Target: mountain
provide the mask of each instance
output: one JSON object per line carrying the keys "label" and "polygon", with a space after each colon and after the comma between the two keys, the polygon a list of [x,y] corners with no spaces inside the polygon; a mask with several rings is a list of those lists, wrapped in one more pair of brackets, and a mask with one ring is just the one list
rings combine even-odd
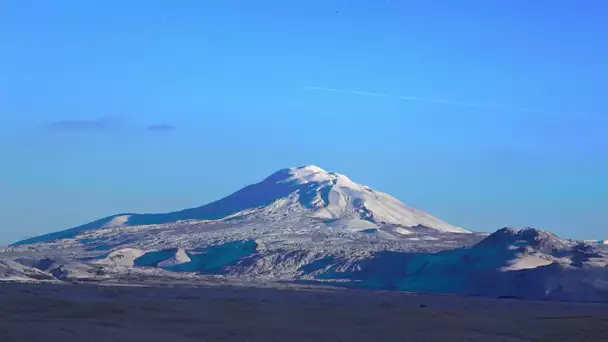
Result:
{"label": "mountain", "polygon": [[50,280],[54,279],[53,276],[33,267],[29,267],[18,262],[10,259],[0,258],[0,281],[23,281],[46,280]]}
{"label": "mountain", "polygon": [[435,253],[425,253],[381,252],[359,264],[357,270],[347,274],[329,273],[330,278],[348,278],[356,284],[363,284],[367,287],[423,292],[449,293],[463,295],[474,295],[514,297],[532,299],[608,301],[608,250],[604,250],[576,241],[561,239],[552,233],[531,228],[522,229],[502,228],[470,247],[442,251]]}
{"label": "mountain", "polygon": [[222,199],[200,207],[162,214],[118,214],[74,228],[18,242],[0,252],[0,279],[24,280],[50,279],[57,281],[81,280],[142,282],[153,277],[154,281],[197,281],[210,275],[267,281],[291,281],[336,284],[342,286],[467,295],[500,296],[541,299],[608,301],[608,246],[563,239],[549,232],[535,229],[502,228],[491,234],[471,232],[449,224],[421,211],[408,207],[389,195],[356,183],[343,175],[326,171],[314,166],[281,169],[258,183],[246,187]]}
{"label": "mountain", "polygon": [[366,186],[355,183],[342,174],[326,171],[316,166],[306,166],[302,167],[282,169],[258,183],[246,187],[226,197],[203,206],[174,212],[158,214],[140,214],[124,213],[111,216],[77,227],[16,242],[14,245],[38,243],[73,237],[85,231],[118,226],[133,226],[172,223],[188,220],[217,220],[242,215],[251,215],[264,213],[270,210],[292,215],[296,212],[300,215],[329,220],[363,220],[377,224],[399,224],[405,226],[423,226],[441,231],[467,233],[464,229],[453,226],[421,211],[409,207],[387,194],[376,191]]}

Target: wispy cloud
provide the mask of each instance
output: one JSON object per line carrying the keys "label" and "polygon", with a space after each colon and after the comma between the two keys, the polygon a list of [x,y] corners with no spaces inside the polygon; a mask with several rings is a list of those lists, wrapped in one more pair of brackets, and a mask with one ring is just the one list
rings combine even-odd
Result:
{"label": "wispy cloud", "polygon": [[104,118],[92,119],[64,119],[52,121],[44,124],[44,128],[49,132],[58,133],[82,132],[87,131],[111,132],[121,130],[137,130],[142,128],[148,131],[159,132],[165,132],[177,130],[177,126],[171,124],[161,123],[135,125],[121,118],[105,117]]}
{"label": "wispy cloud", "polygon": [[487,104],[479,103],[465,102],[446,100],[442,99],[424,98],[412,96],[395,95],[393,94],[379,93],[340,89],[312,86],[304,86],[303,88],[308,90],[329,92],[342,94],[373,97],[395,99],[402,100],[429,103],[452,106],[456,106],[483,109],[523,112],[540,112],[535,110],[530,109]]}
{"label": "wispy cloud", "polygon": [[146,126],[146,129],[150,131],[157,131],[161,132],[166,131],[173,131],[177,129],[177,126],[169,124],[151,124]]}
{"label": "wispy cloud", "polygon": [[74,131],[97,130],[109,130],[118,128],[122,126],[123,124],[121,120],[114,118],[102,118],[98,119],[65,119],[48,122],[45,126],[46,129],[50,131]]}

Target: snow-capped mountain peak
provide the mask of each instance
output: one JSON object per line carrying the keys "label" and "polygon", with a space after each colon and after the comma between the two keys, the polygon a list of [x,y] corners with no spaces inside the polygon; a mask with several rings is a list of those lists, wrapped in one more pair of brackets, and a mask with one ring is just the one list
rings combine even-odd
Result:
{"label": "snow-capped mountain peak", "polygon": [[515,228],[506,227],[498,230],[479,243],[480,246],[503,246],[511,248],[525,248],[548,253],[558,250],[566,250],[572,247],[573,243],[569,241],[562,239],[550,232],[532,228],[517,229]]}
{"label": "snow-capped mountain peak", "polygon": [[388,194],[376,191],[367,186],[356,183],[342,174],[326,171],[317,166],[310,165],[279,170],[260,182],[246,187],[217,201],[198,207],[173,212],[157,214],[139,214],[125,213],[111,216],[75,228],[22,241],[16,244],[41,242],[69,238],[86,231],[118,226],[132,226],[174,223],[189,220],[219,220],[228,219],[233,220],[246,216],[251,220],[268,220],[271,213],[277,217],[307,217],[322,220],[340,220],[340,226],[361,226],[360,220],[366,221],[373,226],[386,224],[407,227],[423,227],[444,232],[467,233],[464,229],[451,225],[424,212],[407,206]]}
{"label": "snow-capped mountain peak", "polygon": [[590,245],[560,238],[549,232],[532,229],[503,228],[492,234],[453,234],[468,232],[408,206],[391,196],[355,182],[343,175],[314,166],[303,166],[279,170],[258,183],[250,185],[222,199],[199,207],[161,214],[117,214],[74,228],[22,241],[7,248],[0,255],[0,279],[18,280],[39,279],[141,279],[149,276],[153,279],[198,279],[196,274],[217,274],[279,280],[299,280],[334,281],[351,285],[416,291],[499,296],[504,295],[537,298],[608,300],[608,250],[599,245]]}
{"label": "snow-capped mountain peak", "polygon": [[343,174],[333,172],[329,172],[315,165],[304,166],[287,168],[278,171],[267,178],[266,181],[278,183],[295,184],[305,184],[313,182],[322,184],[332,182],[340,182],[344,185],[356,186],[359,185],[353,182]]}
{"label": "snow-capped mountain peak", "polygon": [[367,186],[356,183],[343,174],[327,171],[314,165],[281,169],[260,183],[265,188],[259,190],[264,192],[289,194],[289,200],[281,202],[282,206],[293,208],[294,204],[298,204],[302,214],[323,219],[334,220],[362,220],[377,224],[393,224],[411,227],[420,226],[446,232],[467,232],[466,230],[453,226],[419,210],[407,206],[388,194],[376,191]]}

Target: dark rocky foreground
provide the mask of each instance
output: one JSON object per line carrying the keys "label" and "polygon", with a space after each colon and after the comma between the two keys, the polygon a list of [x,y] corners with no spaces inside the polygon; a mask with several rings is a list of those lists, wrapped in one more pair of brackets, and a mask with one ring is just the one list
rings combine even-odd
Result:
{"label": "dark rocky foreground", "polygon": [[233,286],[153,286],[155,287],[0,283],[0,342],[55,341],[147,341],[358,341],[608,341],[608,304],[581,303],[539,302],[518,300],[430,295],[281,285],[276,288]]}

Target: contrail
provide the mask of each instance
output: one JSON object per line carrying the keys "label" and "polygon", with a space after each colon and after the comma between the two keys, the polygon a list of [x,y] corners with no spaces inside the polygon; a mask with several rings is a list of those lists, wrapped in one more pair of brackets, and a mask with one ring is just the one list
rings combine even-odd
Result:
{"label": "contrail", "polygon": [[351,90],[346,90],[331,88],[311,86],[303,86],[304,89],[321,91],[353,95],[375,97],[396,99],[408,101],[413,101],[447,105],[454,106],[467,107],[481,109],[501,110],[506,111],[531,112],[539,112],[534,110],[522,108],[517,108],[492,105],[477,103],[464,102],[436,99],[423,98],[411,96],[394,95],[390,94],[367,92]]}

